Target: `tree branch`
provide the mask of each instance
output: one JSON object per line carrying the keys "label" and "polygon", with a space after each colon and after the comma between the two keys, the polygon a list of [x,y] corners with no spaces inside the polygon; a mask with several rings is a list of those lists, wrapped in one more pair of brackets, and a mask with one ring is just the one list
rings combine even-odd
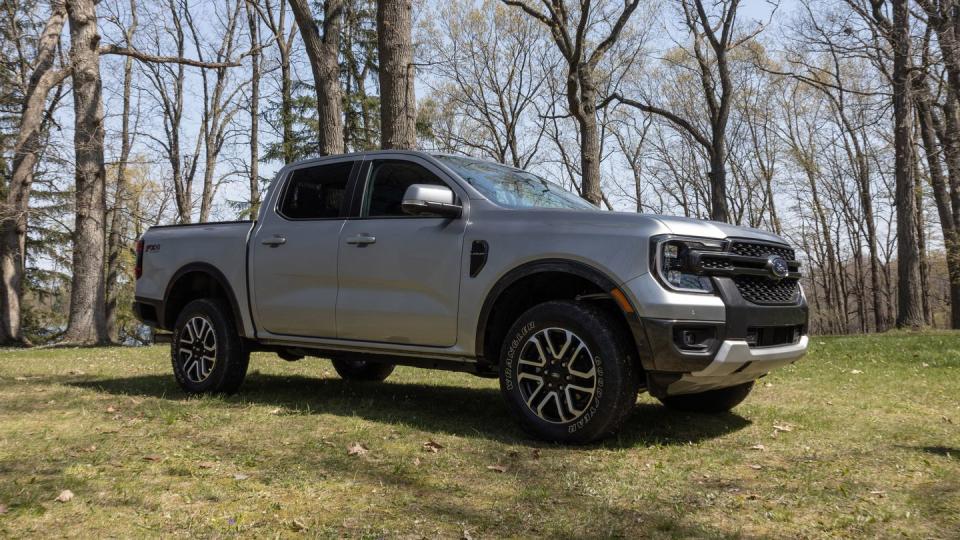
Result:
{"label": "tree branch", "polygon": [[239,62],[208,62],[173,56],[163,56],[155,55],[132,49],[112,44],[101,46],[99,51],[101,55],[118,55],[131,57],[142,62],[155,63],[169,63],[180,64],[195,67],[213,69],[232,67],[237,67],[241,65]]}

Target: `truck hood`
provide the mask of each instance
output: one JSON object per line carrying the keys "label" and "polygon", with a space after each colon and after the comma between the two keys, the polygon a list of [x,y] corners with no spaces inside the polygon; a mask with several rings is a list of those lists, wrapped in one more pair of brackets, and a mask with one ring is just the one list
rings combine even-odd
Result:
{"label": "truck hood", "polygon": [[788,244],[785,239],[775,234],[758,229],[733,225],[727,223],[674,216],[656,215],[645,214],[647,217],[657,220],[674,234],[681,235],[721,239],[729,237],[736,237],[763,240]]}

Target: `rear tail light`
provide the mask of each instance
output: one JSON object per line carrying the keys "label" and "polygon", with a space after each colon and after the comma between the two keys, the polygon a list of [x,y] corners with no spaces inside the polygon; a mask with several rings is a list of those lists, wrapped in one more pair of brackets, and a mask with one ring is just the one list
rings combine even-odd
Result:
{"label": "rear tail light", "polygon": [[144,247],[144,243],[142,239],[140,239],[136,242],[135,249],[135,253],[136,255],[134,272],[135,274],[135,278],[138,279],[142,276],[142,271]]}

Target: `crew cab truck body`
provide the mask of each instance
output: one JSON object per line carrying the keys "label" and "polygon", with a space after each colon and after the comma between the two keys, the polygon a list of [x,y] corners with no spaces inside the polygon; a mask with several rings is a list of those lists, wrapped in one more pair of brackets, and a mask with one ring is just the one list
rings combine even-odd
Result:
{"label": "crew cab truck body", "polygon": [[703,412],[727,411],[746,397],[755,379],[802,356],[807,348],[807,309],[794,250],[780,237],[763,231],[692,219],[602,211],[532,174],[493,163],[456,156],[386,151],[314,159],[283,167],[271,185],[255,221],[152,227],[138,242],[135,312],[144,323],[173,332],[171,354],[175,376],[185,392],[236,392],[243,380],[250,350],[272,350],[288,361],[314,355],[329,358],[346,379],[384,380],[396,364],[463,371],[499,378],[507,405],[531,434],[550,440],[585,443],[617,431],[634,405],[638,391],[646,390],[670,407]]}

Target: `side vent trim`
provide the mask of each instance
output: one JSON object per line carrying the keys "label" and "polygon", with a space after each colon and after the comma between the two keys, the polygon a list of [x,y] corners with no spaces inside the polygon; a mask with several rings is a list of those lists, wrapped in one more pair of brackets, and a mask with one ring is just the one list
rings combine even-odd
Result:
{"label": "side vent trim", "polygon": [[482,270],[487,262],[489,251],[489,244],[484,240],[474,240],[472,243],[470,257],[470,277],[473,278],[477,276]]}

